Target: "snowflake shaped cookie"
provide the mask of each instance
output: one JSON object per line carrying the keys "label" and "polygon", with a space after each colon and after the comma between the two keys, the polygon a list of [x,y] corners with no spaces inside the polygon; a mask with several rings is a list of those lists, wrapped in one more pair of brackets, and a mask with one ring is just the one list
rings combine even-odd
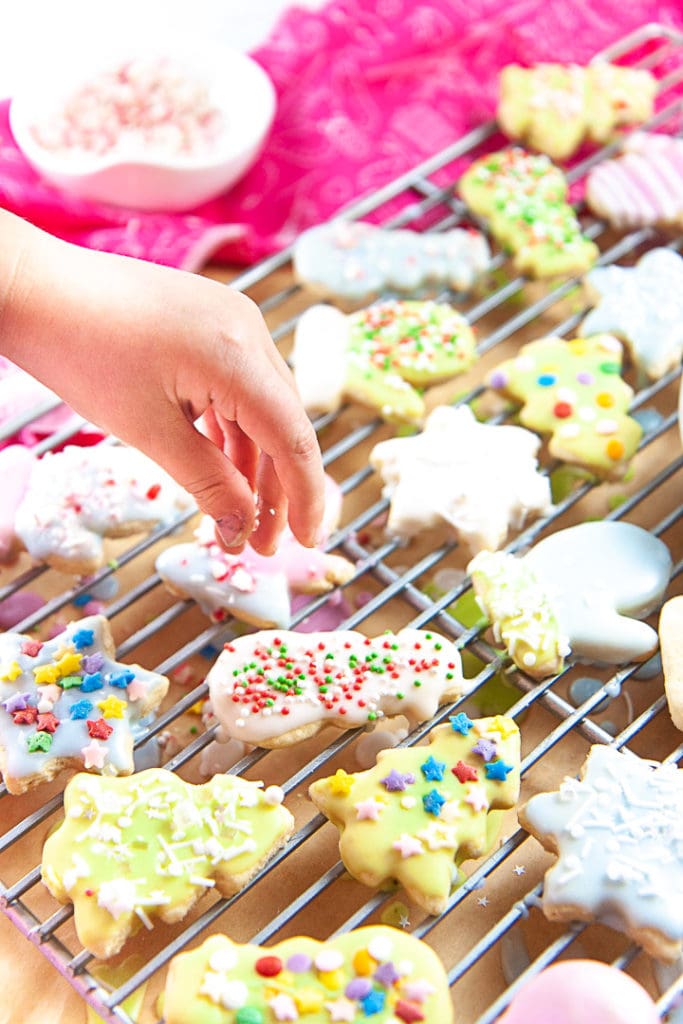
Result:
{"label": "snowflake shaped cookie", "polygon": [[282,806],[283,791],[278,787],[261,788],[261,784],[230,775],[218,775],[203,785],[193,786],[166,769],[149,769],[126,778],[105,778],[79,773],[65,789],[65,821],[48,837],[43,850],[41,878],[60,903],[73,902],[77,934],[84,947],[103,960],[114,955],[141,924],[151,929],[154,917],[167,922],[179,921],[206,891],[214,888],[223,895],[231,895],[243,887],[273,852],[283,844],[294,827],[292,815]]}
{"label": "snowflake shaped cookie", "polygon": [[566,778],[557,791],[533,796],[519,812],[521,824],[559,858],[544,876],[543,911],[550,920],[606,920],[617,925],[654,956],[671,962],[680,955],[683,935],[683,773],[674,764],[662,765],[610,747],[593,745],[578,779]]}
{"label": "snowflake shaped cookie", "polygon": [[165,1024],[230,1024],[237,1021],[296,1021],[355,1022],[366,1021],[435,1024],[452,1024],[453,1006],[444,969],[433,950],[414,936],[388,926],[372,925],[341,934],[323,943],[302,935],[270,946],[239,945],[223,934],[211,936],[197,949],[179,954],[171,961],[164,997]]}
{"label": "snowflake shaped cookie", "polygon": [[65,631],[53,639],[42,643],[30,636],[12,633],[0,634],[0,767],[7,790],[17,795],[43,782],[50,781],[65,769],[84,769],[115,775],[127,775],[133,771],[133,745],[136,734],[142,732],[145,718],[159,706],[168,689],[168,680],[163,676],[135,665],[123,664],[115,661],[115,648],[107,619],[95,615],[68,625]]}
{"label": "snowflake shaped cookie", "polygon": [[349,775],[340,770],[334,776],[314,782],[308,791],[316,806],[341,830],[340,855],[351,876],[374,888],[394,879],[402,884],[413,901],[433,915],[444,911],[459,865],[466,859],[482,856],[492,845],[500,822],[496,811],[513,807],[519,794],[519,731],[513,719],[503,716],[473,720],[462,712],[452,717],[449,724],[435,727],[429,734],[430,745],[379,751],[375,768]]}
{"label": "snowflake shaped cookie", "polygon": [[446,522],[473,553],[482,549],[495,550],[504,543],[511,529],[520,529],[527,517],[548,513],[552,506],[548,479],[539,473],[536,455],[540,446],[539,440],[531,431],[515,426],[478,423],[469,407],[438,406],[431,412],[421,433],[412,437],[390,439],[375,445],[370,454],[370,463],[382,476],[385,496],[391,501],[387,528],[390,534],[407,538]]}
{"label": "snowflake shaped cookie", "polygon": [[609,332],[624,340],[629,347],[635,362],[651,380],[658,379],[681,362],[683,350],[683,258],[675,251],[665,248],[656,248],[645,254],[634,267],[611,266],[594,268],[585,277],[588,293],[596,299],[595,307],[582,322],[582,334],[589,335]]}

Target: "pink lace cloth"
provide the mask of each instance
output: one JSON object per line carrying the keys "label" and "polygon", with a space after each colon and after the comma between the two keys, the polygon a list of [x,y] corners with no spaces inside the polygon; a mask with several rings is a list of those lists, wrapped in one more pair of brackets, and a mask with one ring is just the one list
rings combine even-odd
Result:
{"label": "pink lace cloth", "polygon": [[649,21],[683,30],[683,7],[678,0],[515,0],[504,6],[500,0],[334,0],[316,13],[294,7],[283,16],[267,43],[253,55],[272,76],[278,95],[278,112],[268,143],[258,163],[234,189],[187,214],[146,214],[73,199],[46,184],[30,169],[13,142],[7,119],[8,103],[0,104],[0,204],[56,235],[91,248],[107,250],[196,271],[210,259],[247,264],[286,246],[306,227],[329,218],[338,208],[394,179],[493,114],[497,97],[497,72],[505,63],[553,60],[585,62],[599,50]]}

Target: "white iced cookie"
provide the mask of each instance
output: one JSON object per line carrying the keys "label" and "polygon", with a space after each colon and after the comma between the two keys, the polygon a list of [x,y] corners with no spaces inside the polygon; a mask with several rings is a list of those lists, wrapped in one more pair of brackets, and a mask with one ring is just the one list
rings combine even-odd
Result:
{"label": "white iced cookie", "polygon": [[317,305],[306,310],[297,323],[291,359],[297,388],[305,408],[312,414],[336,411],[346,397],[376,410],[388,421],[420,423],[425,416],[425,403],[420,390],[465,372],[477,358],[474,334],[466,319],[448,304],[429,301],[387,301],[347,315],[329,306]]}
{"label": "white iced cookie", "polygon": [[216,622],[229,615],[259,627],[287,627],[291,618],[291,595],[299,593],[323,593],[349,581],[354,572],[354,565],[343,557],[325,552],[322,547],[339,520],[342,497],[339,486],[326,475],[326,500],[321,542],[317,548],[306,548],[298,542],[288,527],[282,533],[275,553],[270,556],[260,555],[248,543],[240,554],[228,554],[216,543],[214,521],[204,516],[195,534],[195,541],[169,547],[156,559],[156,570],[171,592],[194,600]]}
{"label": "white iced cookie", "polygon": [[679,730],[683,731],[683,596],[676,596],[665,603],[661,610],[658,628],[666,697],[672,721]]}
{"label": "white iced cookie", "polygon": [[246,743],[272,748],[291,745],[317,733],[326,723],[342,729],[373,726],[381,718],[403,715],[413,725],[432,718],[440,703],[455,700],[467,691],[458,650],[449,639],[432,632],[405,628],[396,634],[388,632],[373,639],[347,630],[303,634],[289,631],[263,631],[239,637],[226,646],[207,676],[213,713],[227,735]]}
{"label": "white iced cookie", "polygon": [[655,248],[644,255],[634,267],[609,266],[592,268],[585,277],[588,294],[595,307],[583,321],[581,332],[583,336],[607,333],[615,334],[629,346],[634,360],[650,379],[658,379],[680,362],[683,351],[683,258],[673,250],[666,248]]}
{"label": "white iced cookie", "polygon": [[124,537],[172,522],[183,510],[191,507],[194,501],[165,471],[136,449],[116,445],[98,445],[90,448],[68,447],[57,453],[47,453],[35,464],[24,496],[16,511],[15,522],[16,533],[31,556],[62,571],[82,575],[93,572],[104,563],[103,537]]}
{"label": "white iced cookie", "polygon": [[[520,559],[501,553],[473,560],[469,567],[477,595],[519,668],[540,676],[558,671],[568,646],[575,658],[613,665],[646,659],[657,647],[657,632],[641,620],[654,610],[662,599],[670,577],[672,561],[666,544],[642,528],[626,522],[600,521],[584,523],[555,533],[540,541]],[[536,663],[527,657],[530,651],[536,654]],[[555,650],[559,658],[547,657]],[[540,671],[546,663],[548,672]]]}
{"label": "white iced cookie", "polygon": [[390,439],[379,443],[372,449],[369,462],[380,474],[384,483],[384,494],[391,501],[387,529],[390,534],[406,539],[446,522],[473,553],[483,549],[494,550],[504,544],[510,529],[517,530],[528,517],[546,514],[552,507],[548,478],[538,473],[537,454],[541,442],[532,432],[518,426],[485,424],[477,421],[469,407],[438,406],[431,412],[421,433],[412,437]]}
{"label": "white iced cookie", "polygon": [[680,895],[683,879],[683,772],[673,764],[663,765],[611,747],[595,745],[591,748],[578,780],[567,776],[556,792],[541,793],[531,798],[519,811],[520,823],[548,849],[558,855],[556,863],[545,873],[542,909],[549,920],[608,920],[655,957],[672,962],[680,955],[683,936],[683,906]]}
{"label": "white iced cookie", "polygon": [[486,240],[480,231],[457,228],[449,231],[420,233],[405,229],[384,229],[363,221],[336,220],[310,228],[300,235],[293,248],[294,273],[298,280],[324,298],[335,298],[349,304],[359,305],[369,302],[386,289],[414,297],[427,288],[450,288],[457,291],[470,290],[477,276],[490,264],[490,250]]}
{"label": "white iced cookie", "polygon": [[636,132],[626,138],[621,154],[613,159],[600,162],[589,172],[586,183],[586,200],[591,209],[618,229],[630,229],[647,226],[679,228],[683,223],[683,139],[658,133]]}

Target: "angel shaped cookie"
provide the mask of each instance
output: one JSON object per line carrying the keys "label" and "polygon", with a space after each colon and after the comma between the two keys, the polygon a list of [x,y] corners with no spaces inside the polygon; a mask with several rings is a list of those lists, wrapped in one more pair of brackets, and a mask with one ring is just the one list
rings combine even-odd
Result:
{"label": "angel shaped cookie", "polygon": [[215,622],[229,615],[261,628],[289,626],[291,616],[291,595],[323,593],[349,581],[354,572],[354,564],[342,557],[324,551],[325,542],[338,523],[342,500],[341,490],[331,477],[326,474],[325,511],[319,547],[308,549],[298,542],[287,526],[279,538],[277,552],[264,557],[247,544],[240,555],[229,554],[216,543],[214,521],[204,516],[195,534],[195,542],[174,545],[164,550],[156,560],[156,569],[170,591],[183,597],[192,597]]}
{"label": "angel shaped cookie", "polygon": [[19,794],[43,782],[50,781],[65,769],[84,769],[114,775],[127,775],[133,771],[133,746],[136,733],[142,729],[141,721],[159,706],[168,689],[166,677],[134,665],[118,663],[108,622],[103,616],[91,616],[68,625],[65,631],[52,640],[41,642],[28,635],[10,633],[0,634],[0,769],[9,792]]}
{"label": "angel shaped cookie", "polygon": [[154,917],[169,923],[182,919],[201,896],[213,888],[225,896],[239,891],[286,840],[293,827],[293,816],[282,806],[283,791],[277,786],[262,790],[261,784],[230,775],[218,775],[203,785],[193,786],[166,769],[149,769],[128,778],[100,778],[81,773],[74,777],[65,790],[64,820],[43,845],[42,880],[60,903],[73,903],[77,933],[84,947],[103,960],[116,954],[141,924],[151,929]]}
{"label": "angel shaped cookie", "polygon": [[539,679],[559,672],[569,651],[577,658],[599,663],[618,664],[646,659],[657,647],[657,631],[640,619],[652,612],[663,598],[672,570],[672,558],[665,543],[639,526],[624,522],[600,521],[580,524],[546,536],[519,559],[510,554],[481,552],[467,566],[478,598],[485,613],[494,624],[496,635],[505,642],[511,657],[522,670]]}
{"label": "angel shaped cookie", "polygon": [[526,519],[548,513],[552,507],[549,480],[539,472],[536,456],[540,445],[539,438],[524,428],[506,425],[492,425],[478,422],[469,407],[438,406],[430,414],[421,433],[411,437],[389,439],[376,444],[370,453],[369,462],[380,474],[384,483],[383,495],[391,501],[387,529],[392,534],[407,539],[445,522],[473,553],[483,549],[495,550],[504,543],[510,530],[520,529]]}
{"label": "angel shaped cookie", "polygon": [[234,1024],[251,1021],[352,1022],[366,1021],[432,1024],[453,1024],[453,1007],[443,966],[431,948],[414,936],[387,926],[370,925],[321,942],[305,936],[292,937],[272,946],[240,945],[221,934],[211,936],[197,949],[177,955],[170,963],[163,1004],[165,1024]]}
{"label": "angel shaped cookie", "polygon": [[446,907],[460,862],[486,853],[495,839],[500,817],[490,812],[514,807],[519,794],[520,739],[516,722],[505,715],[475,720],[460,712],[447,724],[435,727],[429,734],[429,745],[380,751],[374,768],[349,775],[340,769],[334,776],[314,782],[308,792],[316,806],[341,830],[340,855],[351,876],[374,888],[395,879],[403,885],[412,900],[431,914],[441,913]]}
{"label": "angel shaped cookie", "polygon": [[468,369],[476,359],[475,337],[465,318],[448,304],[429,301],[387,301],[349,315],[324,305],[310,307],[300,318],[296,328],[292,358],[295,380],[305,408],[310,412],[332,412],[340,407],[345,397],[376,409],[386,420],[419,424],[425,415],[425,403],[419,389],[444,381]]}
{"label": "angel shaped cookie", "polygon": [[334,220],[308,229],[301,234],[294,245],[292,257],[295,277],[323,298],[335,298],[345,303],[358,305],[370,302],[386,289],[414,297],[428,288],[464,291],[471,288],[477,276],[488,267],[490,260],[489,246],[482,233],[473,229],[457,228],[442,232],[417,232],[405,229],[385,229],[363,221]]}
{"label": "angel shaped cookie", "polygon": [[129,536],[171,522],[183,511],[193,506],[193,499],[163,470],[150,459],[135,449],[120,445],[102,444],[86,448],[70,446],[57,453],[47,453],[36,461],[14,516],[15,532],[31,556],[61,571],[82,575],[94,572],[104,561],[103,538]]}
{"label": "angel shaped cookie", "polygon": [[683,884],[683,773],[674,765],[644,760],[614,747],[592,746],[578,779],[566,777],[557,791],[535,795],[518,811],[521,824],[558,858],[545,875],[542,907],[548,919],[592,921],[608,918],[655,957],[672,962],[680,955],[683,936],[683,909],[678,895]]}
{"label": "angel shaped cookie", "polygon": [[388,632],[372,639],[348,629],[304,634],[298,632],[267,630],[236,638],[226,646],[207,676],[213,712],[228,736],[250,743],[271,748],[290,745],[317,733],[326,723],[342,729],[371,725],[384,716],[405,715],[413,724],[431,719],[440,704],[456,699],[467,691],[458,650],[450,640],[433,632],[406,628],[395,634]]}

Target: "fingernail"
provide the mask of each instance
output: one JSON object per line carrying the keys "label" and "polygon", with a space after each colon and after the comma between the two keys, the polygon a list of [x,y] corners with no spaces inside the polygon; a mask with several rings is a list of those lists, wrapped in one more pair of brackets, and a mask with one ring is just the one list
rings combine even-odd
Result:
{"label": "fingernail", "polygon": [[238,546],[246,541],[244,517],[237,513],[232,513],[217,520],[216,525],[224,544],[228,547]]}

